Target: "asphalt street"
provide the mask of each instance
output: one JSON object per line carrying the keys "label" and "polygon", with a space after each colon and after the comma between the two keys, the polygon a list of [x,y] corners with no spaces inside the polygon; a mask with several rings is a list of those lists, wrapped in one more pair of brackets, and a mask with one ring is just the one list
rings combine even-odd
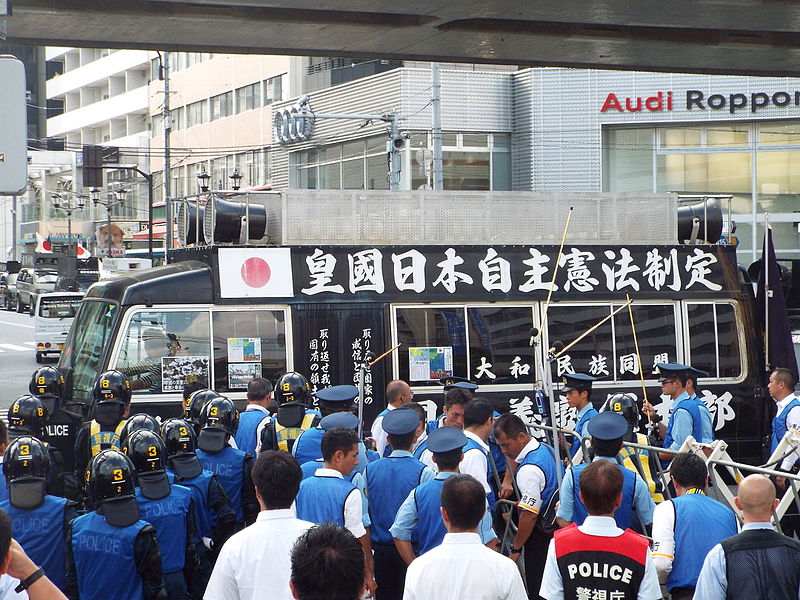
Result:
{"label": "asphalt street", "polygon": [[[27,314],[22,314],[0,310],[0,410],[4,413],[14,399],[28,392],[28,386],[31,375],[38,366],[35,359],[33,319]],[[55,364],[55,358],[45,358],[45,364]]]}

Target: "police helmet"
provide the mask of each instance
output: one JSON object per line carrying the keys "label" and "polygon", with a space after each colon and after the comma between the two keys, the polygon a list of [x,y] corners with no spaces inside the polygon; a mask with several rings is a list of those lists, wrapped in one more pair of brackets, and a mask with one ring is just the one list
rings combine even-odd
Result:
{"label": "police helmet", "polygon": [[130,404],[132,392],[130,382],[126,376],[117,370],[110,370],[101,374],[93,386],[92,396],[94,401],[98,404],[109,403],[115,403],[125,405]]}
{"label": "police helmet", "polygon": [[29,385],[29,390],[30,394],[38,396],[47,396],[61,398],[63,394],[65,380],[63,375],[57,367],[53,366],[43,366],[36,370],[32,376]]}
{"label": "police helmet", "polygon": [[232,401],[225,397],[220,396],[208,402],[204,407],[200,416],[200,424],[202,428],[198,440],[198,444],[201,450],[214,453],[223,450],[227,442],[228,436],[234,435],[238,429],[239,414]]}
{"label": "police helmet", "polygon": [[38,438],[45,439],[47,436],[46,425],[49,413],[42,399],[29,395],[23,395],[14,401],[9,408],[8,413],[9,430],[27,433]]}
{"label": "police helmet", "polygon": [[120,433],[120,441],[124,444],[126,439],[135,431],[143,429],[159,434],[159,425],[157,420],[153,417],[144,413],[136,413],[128,418]]}
{"label": "police helmet", "polygon": [[113,449],[105,449],[94,456],[88,467],[86,474],[87,486],[93,501],[100,504],[104,515],[109,524],[116,527],[126,527],[138,521],[140,517],[139,507],[135,497],[135,491],[136,479],[134,466],[129,458],[121,452]]}
{"label": "police helmet", "polygon": [[46,445],[35,437],[23,436],[10,443],[4,456],[3,465],[3,471],[9,490],[9,499],[12,506],[22,509],[35,509],[43,503],[46,492],[46,483],[50,472],[51,464],[50,457]]}
{"label": "police helmet", "polygon": [[275,398],[278,404],[283,404],[289,402],[299,402],[307,406],[311,404],[311,389],[308,380],[301,373],[295,372],[287,372],[278,379],[275,388]]}
{"label": "police helmet", "polygon": [[221,397],[221,395],[210,389],[203,389],[193,392],[185,402],[183,418],[198,429],[200,425],[200,419],[201,413],[205,405],[213,399]]}
{"label": "police helmet", "polygon": [[138,484],[144,496],[151,499],[159,499],[168,496],[170,492],[170,485],[165,472],[166,464],[166,451],[164,443],[157,433],[144,429],[140,429],[132,432],[123,444],[123,452],[132,460],[138,479]]}
{"label": "police helmet", "polygon": [[172,469],[176,475],[184,479],[191,479],[202,474],[203,468],[195,453],[197,446],[197,437],[190,423],[182,419],[172,418],[161,424],[161,435],[166,448],[166,457]]}
{"label": "police helmet", "polygon": [[635,398],[629,394],[619,393],[609,397],[605,405],[604,410],[615,412],[623,416],[629,425],[635,428],[639,425],[639,409]]}

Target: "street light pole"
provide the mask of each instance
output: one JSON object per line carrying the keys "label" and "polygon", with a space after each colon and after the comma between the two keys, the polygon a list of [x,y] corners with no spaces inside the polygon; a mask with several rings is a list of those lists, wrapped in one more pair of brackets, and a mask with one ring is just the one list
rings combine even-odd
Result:
{"label": "street light pole", "polygon": [[72,230],[71,224],[73,212],[83,209],[85,196],[77,196],[77,203],[73,205],[72,201],[65,201],[60,194],[53,194],[53,207],[62,210],[66,213],[68,229],[67,235],[68,239],[67,248],[67,255],[71,257],[75,256],[78,253],[74,252]]}

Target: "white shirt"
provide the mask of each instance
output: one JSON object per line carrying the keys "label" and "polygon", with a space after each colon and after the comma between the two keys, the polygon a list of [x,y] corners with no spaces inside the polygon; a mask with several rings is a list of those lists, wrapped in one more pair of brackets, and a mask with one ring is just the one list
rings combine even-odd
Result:
{"label": "white shirt", "polygon": [[403,600],[527,600],[527,595],[517,565],[510,559],[485,547],[477,533],[448,533],[441,544],[413,561],[407,570]]}
{"label": "white shirt", "polygon": [[[488,480],[488,460],[486,455],[477,448],[472,448],[464,453],[462,461],[459,466],[460,473],[470,475],[480,482],[484,488],[485,493],[488,495],[491,491]],[[484,450],[488,453],[490,450],[489,446],[482,439],[472,432],[465,429],[463,432],[466,437],[474,441]]]}
{"label": "white shirt", "polygon": [[296,539],[314,524],[297,519],[291,509],[261,511],[255,523],[235,534],[223,545],[204,595],[204,600],[261,600],[267,594],[271,600],[289,600],[293,598],[288,584],[291,572],[290,553]]}
{"label": "white shirt", "polygon": [[[433,460],[433,453],[426,447],[420,455],[418,459],[433,470],[435,474],[439,472],[438,465]],[[412,451],[412,455],[416,451],[419,446],[426,441],[428,437],[428,433],[424,429],[421,435],[415,443]]]}
{"label": "white shirt", "polygon": [[[520,491],[521,497],[518,507],[538,514],[542,503],[542,492],[546,484],[546,477],[540,466],[529,464],[517,469],[516,476],[517,485]],[[536,450],[540,447],[540,442],[534,438],[531,439],[521,451],[515,460],[520,465],[529,453]]]}
{"label": "white shirt", "polygon": [[[555,541],[551,540],[549,547],[539,595],[548,600],[564,600],[563,580],[556,560],[555,549]],[[613,538],[621,535],[625,532],[616,526],[615,520],[611,517],[588,516],[583,524],[578,527],[581,532],[590,535]],[[662,595],[657,574],[649,552],[646,557],[644,576],[639,588],[637,600],[662,600]],[[614,542],[609,540],[609,549],[613,550]]]}
{"label": "white shirt", "polygon": [[[366,530],[362,520],[363,504],[361,491],[356,487],[346,498],[344,506],[344,525],[357,539],[366,534]],[[315,471],[315,476],[320,477],[331,477],[343,479],[342,473],[334,469],[320,468]]]}
{"label": "white shirt", "polygon": [[[383,457],[385,449],[388,444],[387,434],[382,427],[382,422],[385,415],[376,417],[372,425],[371,434],[375,442],[375,448],[379,456]],[[386,408],[390,411],[396,408],[389,403]]]}
{"label": "white shirt", "polygon": [[20,581],[5,573],[0,576],[0,600],[28,600],[29,596],[25,590],[19,593],[14,590],[19,585]]}
{"label": "white shirt", "polygon": [[[800,407],[794,407],[787,416],[786,423],[787,429],[794,429],[800,432]],[[800,451],[796,450],[784,459],[781,464],[782,469],[789,471],[796,461],[800,460]],[[790,394],[782,400],[777,403],[777,411],[776,415],[780,415],[789,403],[797,396]]]}

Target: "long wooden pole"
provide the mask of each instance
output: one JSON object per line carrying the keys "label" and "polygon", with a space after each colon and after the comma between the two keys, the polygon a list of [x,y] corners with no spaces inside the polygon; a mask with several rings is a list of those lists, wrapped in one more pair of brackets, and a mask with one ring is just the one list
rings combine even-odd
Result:
{"label": "long wooden pole", "polygon": [[374,365],[388,355],[399,348],[402,344],[398,343],[398,344],[391,348],[368,363],[370,367]]}
{"label": "long wooden pole", "polygon": [[547,296],[545,305],[540,322],[541,326],[537,338],[537,342],[540,338],[546,326],[546,319],[552,295],[555,285],[556,278],[560,263],[560,260],[563,253],[563,249],[565,242],[574,207],[571,206],[568,212],[558,252],[553,269],[553,273]]}
{"label": "long wooden pole", "polygon": [[[626,298],[628,303],[628,308],[630,321],[637,359],[639,363],[639,370],[642,389],[643,394],[642,399],[642,406],[647,400],[646,388],[643,370],[644,366],[641,357],[632,309],[632,301],[629,294],[626,294]],[[648,419],[648,423],[652,423],[652,416],[647,412]]]}

